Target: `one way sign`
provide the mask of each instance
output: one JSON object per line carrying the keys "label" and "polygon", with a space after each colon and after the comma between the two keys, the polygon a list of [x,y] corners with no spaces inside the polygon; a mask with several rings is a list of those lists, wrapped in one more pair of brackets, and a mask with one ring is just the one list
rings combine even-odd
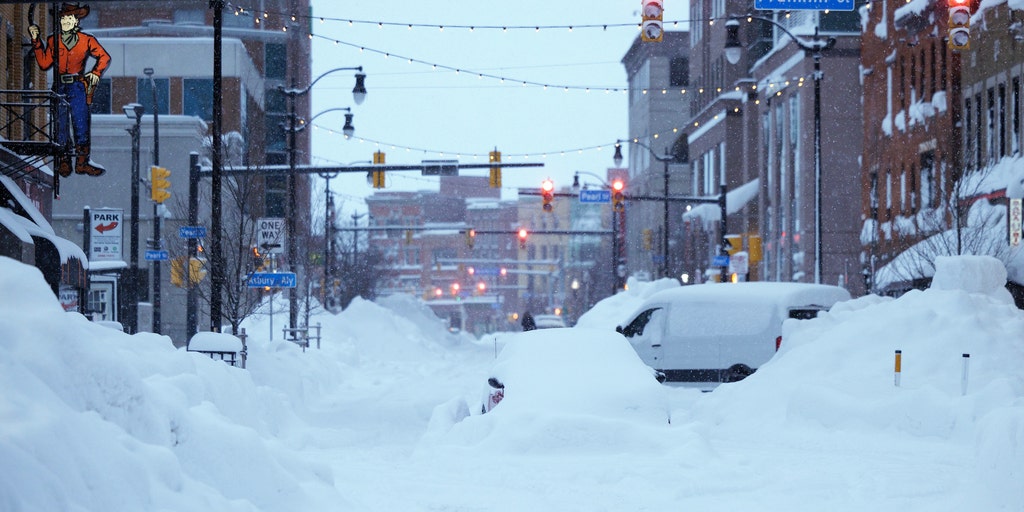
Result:
{"label": "one way sign", "polygon": [[285,222],[283,218],[259,218],[257,222],[257,243],[259,247],[263,252],[281,254],[284,250],[284,242]]}

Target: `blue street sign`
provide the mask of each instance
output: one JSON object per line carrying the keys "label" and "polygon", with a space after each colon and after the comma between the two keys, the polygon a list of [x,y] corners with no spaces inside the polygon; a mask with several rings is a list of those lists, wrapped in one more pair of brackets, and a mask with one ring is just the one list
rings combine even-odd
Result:
{"label": "blue street sign", "polygon": [[479,268],[475,268],[474,273],[480,276],[496,276],[500,274],[500,268],[494,267],[481,267]]}
{"label": "blue street sign", "polygon": [[595,189],[597,190],[582,189],[579,193],[579,203],[600,204],[607,204],[611,202],[611,191],[609,190]]}
{"label": "blue street sign", "polygon": [[854,0],[755,0],[755,9],[760,10],[821,10],[844,11],[852,11],[854,8]]}
{"label": "blue street sign", "polygon": [[179,229],[179,237],[184,239],[205,238],[206,236],[206,226],[180,226]]}
{"label": "blue street sign", "polygon": [[249,275],[247,286],[251,288],[271,287],[272,288],[296,288],[296,274],[291,272],[282,272],[280,273],[253,273]]}
{"label": "blue street sign", "polygon": [[169,260],[169,254],[167,250],[147,250],[145,253],[145,261],[165,261]]}
{"label": "blue street sign", "polygon": [[716,255],[713,260],[712,266],[717,267],[728,267],[730,259],[728,255]]}

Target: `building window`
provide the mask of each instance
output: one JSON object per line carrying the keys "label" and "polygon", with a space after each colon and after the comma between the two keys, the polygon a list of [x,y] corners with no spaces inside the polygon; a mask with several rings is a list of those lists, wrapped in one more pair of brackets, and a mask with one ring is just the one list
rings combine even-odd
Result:
{"label": "building window", "polygon": [[213,82],[212,78],[187,78],[183,80],[184,87],[183,102],[183,114],[187,116],[195,116],[199,117],[205,121],[212,121],[213,117]]}
{"label": "building window", "polygon": [[267,43],[265,47],[265,54],[266,78],[271,80],[275,79],[282,80],[286,79],[287,67],[287,47],[285,44],[273,43]]}
{"label": "building window", "polygon": [[964,135],[963,142],[964,146],[964,151],[966,155],[965,164],[968,169],[974,169],[974,153],[970,150],[972,138],[972,102],[969,96],[964,99]]}
{"label": "building window", "polygon": [[1021,105],[1020,104],[1021,99],[1020,90],[1020,77],[1014,77],[1012,81],[1011,98],[1011,120],[1012,124],[1011,131],[1011,154],[1016,155],[1020,153],[1020,129],[1021,125],[1020,112]]}
{"label": "building window", "polygon": [[687,57],[677,57],[670,60],[670,86],[675,87],[684,87],[688,86],[689,64]]}
{"label": "building window", "polygon": [[287,177],[281,176],[266,176],[265,197],[265,214],[269,217],[285,217],[286,213],[286,195]]}
{"label": "building window", "polygon": [[997,131],[999,150],[999,156],[1007,156],[1006,117],[1006,85],[1001,83],[998,87],[998,125],[999,127]]}
{"label": "building window", "polygon": [[[153,78],[156,90],[156,96],[157,110],[160,115],[169,115],[169,79],[165,78]],[[153,101],[153,89],[148,78],[139,78],[137,81],[137,90],[136,101],[144,106],[147,113],[151,113]]]}
{"label": "building window", "polygon": [[920,154],[920,199],[922,208],[933,208],[935,204],[934,196],[935,198],[934,183],[935,179],[934,172],[934,151],[928,151]]}

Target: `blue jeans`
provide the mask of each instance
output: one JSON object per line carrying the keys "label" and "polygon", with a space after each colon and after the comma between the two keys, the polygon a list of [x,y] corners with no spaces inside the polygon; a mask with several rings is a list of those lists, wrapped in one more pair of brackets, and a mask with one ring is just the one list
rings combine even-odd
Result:
{"label": "blue jeans", "polygon": [[57,142],[63,146],[68,140],[70,135],[67,121],[69,109],[75,145],[88,147],[90,143],[90,134],[91,116],[86,98],[86,84],[78,79],[71,83],[58,83],[56,92],[65,96],[68,105],[59,104],[57,111],[56,125],[57,131]]}

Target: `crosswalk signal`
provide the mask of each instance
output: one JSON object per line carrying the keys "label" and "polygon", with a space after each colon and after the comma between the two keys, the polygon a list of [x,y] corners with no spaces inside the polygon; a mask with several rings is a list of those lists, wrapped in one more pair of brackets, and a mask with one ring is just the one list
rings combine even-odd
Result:
{"label": "crosswalk signal", "polygon": [[541,182],[541,190],[543,202],[543,211],[548,212],[552,212],[553,208],[554,190],[554,182],[549,178]]}
{"label": "crosswalk signal", "polygon": [[625,185],[623,180],[617,179],[612,182],[612,200],[614,211],[619,212],[624,212],[624,189]]}
{"label": "crosswalk signal", "polygon": [[664,0],[642,0],[641,38],[643,42],[661,42],[663,39],[663,20]]}
{"label": "crosswalk signal", "polygon": [[[378,189],[385,188],[385,172],[382,170],[372,170],[372,182],[373,188]],[[373,165],[385,165],[385,153],[377,150],[373,155]]]}
{"label": "crosswalk signal", "polygon": [[971,15],[970,0],[949,0],[948,37],[948,47],[954,50],[968,50],[970,46],[970,19]]}
{"label": "crosswalk signal", "polygon": [[151,166],[150,182],[151,186],[151,199],[157,203],[162,203],[172,195],[169,190],[171,185],[170,180],[170,172],[168,169],[156,166]]}
{"label": "crosswalk signal", "polygon": [[[500,188],[502,185],[501,166],[490,166],[489,185],[492,188]],[[500,164],[501,160],[501,152],[496,148],[489,153],[489,162],[493,164],[497,163]]]}

